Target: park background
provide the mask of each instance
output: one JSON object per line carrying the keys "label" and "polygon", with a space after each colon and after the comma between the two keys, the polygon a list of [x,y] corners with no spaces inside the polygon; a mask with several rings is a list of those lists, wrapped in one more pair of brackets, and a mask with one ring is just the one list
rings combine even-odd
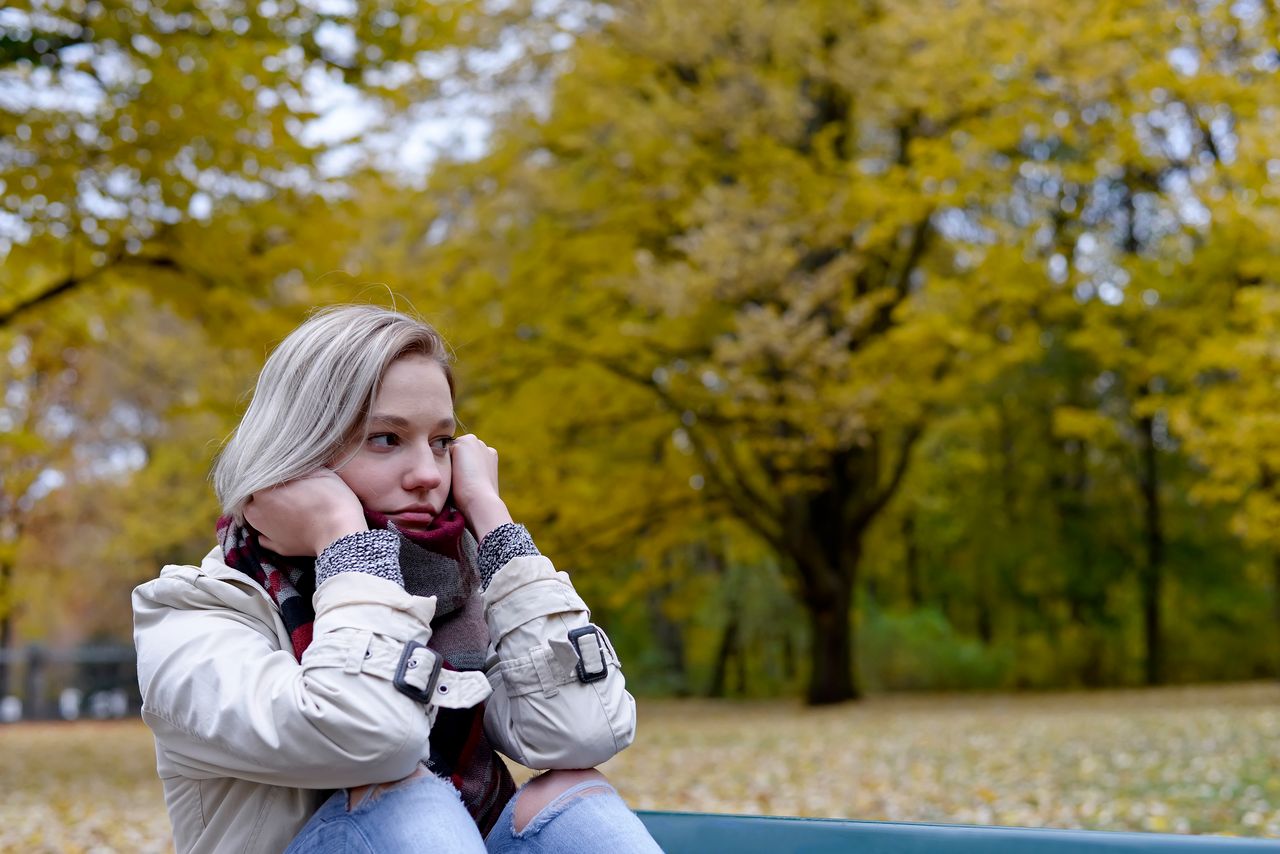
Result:
{"label": "park background", "polygon": [[[811,0],[441,0],[20,0],[0,12],[0,696],[20,695],[31,648],[52,659],[129,643],[128,591],[169,562],[194,562],[210,548],[217,507],[205,476],[268,351],[316,305],[359,300],[417,311],[440,328],[456,351],[462,425],[501,451],[504,496],[584,594],[626,661],[627,679],[676,755],[731,731],[752,769],[796,748],[786,737],[826,733],[793,777],[757,778],[753,796],[699,802],[674,762],[646,772],[668,789],[645,806],[1280,834],[1280,711],[1280,45],[1280,11],[1261,0],[893,3]],[[7,772],[38,803],[82,772],[33,788],[61,765],[48,752],[84,753],[101,730],[0,728],[12,750],[54,745]],[[815,771],[886,747],[882,801],[804,801]],[[969,752],[918,772],[946,795],[912,813],[912,751],[945,733]],[[1011,769],[979,785],[965,774],[1006,749]],[[1054,812],[1052,805],[1087,789],[1094,807]],[[1148,775],[1122,793],[1129,768]]]}

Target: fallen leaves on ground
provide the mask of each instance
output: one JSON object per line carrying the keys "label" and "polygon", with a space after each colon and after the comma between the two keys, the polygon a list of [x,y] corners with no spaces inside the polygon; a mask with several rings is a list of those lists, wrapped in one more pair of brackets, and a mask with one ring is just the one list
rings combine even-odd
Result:
{"label": "fallen leaves on ground", "polygon": [[145,725],[136,721],[0,725],[0,852],[80,852],[102,854],[109,852],[172,852],[170,829],[156,772],[153,741]]}
{"label": "fallen leaves on ground", "polygon": [[641,706],[640,742],[605,766],[635,808],[999,825],[1280,836],[1280,685],[1249,685],[1033,696],[887,697],[831,708],[809,709],[783,704],[719,704],[700,702],[652,702]]}
{"label": "fallen leaves on ground", "polygon": [[[634,808],[936,822],[1280,836],[1280,685],[1252,685],[1029,696],[920,696],[875,698],[861,703],[816,709],[783,702],[641,701],[639,741],[603,768]],[[171,843],[149,733],[139,721],[111,723],[27,724],[0,727],[0,852],[145,852],[170,850]]]}

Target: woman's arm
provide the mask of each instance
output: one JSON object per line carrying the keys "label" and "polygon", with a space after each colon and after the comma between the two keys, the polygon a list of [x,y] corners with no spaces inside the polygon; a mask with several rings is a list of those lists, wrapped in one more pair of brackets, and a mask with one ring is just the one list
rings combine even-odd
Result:
{"label": "woman's arm", "polygon": [[[595,767],[632,743],[636,724],[635,702],[626,688],[617,656],[603,631],[590,622],[590,613],[565,572],[557,572],[549,560],[539,554],[522,526],[503,526],[481,545],[481,564],[498,548],[508,556],[484,592],[485,612],[496,654],[487,670],[494,692],[486,708],[486,733],[502,751],[524,765],[538,769]],[[493,543],[494,537],[502,537],[506,543]]]}
{"label": "woman's arm", "polygon": [[347,572],[325,583],[317,593],[314,638],[300,662],[279,646],[268,625],[253,617],[251,603],[226,601],[233,597],[262,597],[259,593],[212,579],[190,567],[169,567],[162,577],[139,588],[134,593],[135,630],[144,717],[179,773],[196,778],[230,776],[268,784],[310,788],[337,788],[404,777],[427,752],[430,719],[427,706],[398,691],[392,684],[393,665],[407,640],[426,641],[435,604],[433,598],[411,597],[391,582],[368,575]]}
{"label": "woman's arm", "polygon": [[480,543],[479,558],[486,620],[495,654],[486,670],[494,692],[485,709],[485,732],[498,749],[525,766],[538,769],[595,767],[629,745],[635,736],[635,700],[628,694],[616,654],[603,631],[590,623],[590,613],[565,573],[556,571],[551,562],[539,554],[525,528],[514,524],[498,493],[497,454],[474,436],[463,436],[452,447],[454,497]]}

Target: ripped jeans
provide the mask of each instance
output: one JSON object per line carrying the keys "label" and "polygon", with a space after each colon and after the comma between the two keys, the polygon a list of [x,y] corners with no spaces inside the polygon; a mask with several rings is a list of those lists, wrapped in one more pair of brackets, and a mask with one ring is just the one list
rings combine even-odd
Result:
{"label": "ripped jeans", "polygon": [[392,785],[365,799],[349,811],[347,791],[341,789],[328,799],[306,824],[287,849],[286,854],[407,854],[411,852],[441,852],[445,854],[490,854],[596,852],[611,854],[661,854],[660,848],[610,784],[600,779],[575,784],[550,802],[517,833],[513,818],[520,791],[506,806],[487,838],[483,839],[451,783],[430,773]]}

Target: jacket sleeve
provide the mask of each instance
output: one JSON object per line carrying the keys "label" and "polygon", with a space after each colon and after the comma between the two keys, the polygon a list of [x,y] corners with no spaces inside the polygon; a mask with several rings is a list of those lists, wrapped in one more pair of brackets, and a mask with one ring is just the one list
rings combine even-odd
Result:
{"label": "jacket sleeve", "polygon": [[410,773],[428,752],[431,707],[398,691],[391,681],[407,640],[427,642],[436,599],[411,596],[393,582],[362,573],[343,573],[321,584],[316,596],[312,641],[299,662],[280,643],[271,624],[250,615],[271,609],[259,590],[212,579],[190,567],[170,568],[159,578],[134,590],[135,634],[144,718],[180,774],[195,778],[229,776],[267,784],[303,788],[340,788],[399,779]]}
{"label": "jacket sleeve", "polygon": [[[626,689],[619,661],[603,631],[589,629],[573,643],[570,632],[590,626],[590,613],[565,573],[556,571],[550,561],[539,554],[512,558],[494,577],[484,594],[485,614],[496,655],[487,670],[494,692],[486,706],[485,727],[491,742],[514,760],[533,769],[588,768],[604,762],[633,742],[636,723],[635,702]],[[584,682],[580,677],[578,648],[583,651],[582,663],[588,676],[603,670],[603,677]]]}

